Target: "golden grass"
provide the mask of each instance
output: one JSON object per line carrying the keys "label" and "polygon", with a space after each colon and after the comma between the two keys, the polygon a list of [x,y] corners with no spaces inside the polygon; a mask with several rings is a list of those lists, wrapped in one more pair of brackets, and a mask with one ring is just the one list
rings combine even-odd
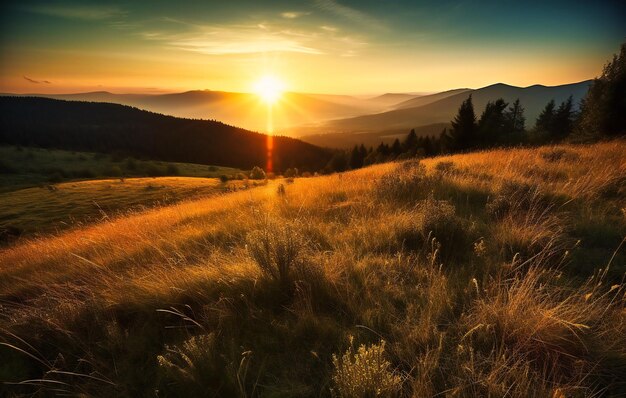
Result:
{"label": "golden grass", "polygon": [[48,233],[58,230],[80,227],[91,222],[104,220],[120,214],[157,206],[171,204],[183,200],[222,193],[222,186],[216,178],[175,177],[151,178],[103,179],[54,184],[40,187],[28,188],[0,194],[0,228],[12,227],[19,228],[23,234]]}
{"label": "golden grass", "polygon": [[[80,378],[62,379],[68,389],[98,395],[134,395],[159,387],[166,396],[212,390],[218,396],[232,390],[246,395],[328,396],[332,382],[332,354],[342,355],[347,335],[374,346],[385,339],[390,374],[402,375],[403,385],[394,395],[419,396],[545,396],[571,392],[585,396],[603,390],[616,394],[625,391],[619,380],[626,370],[624,297],[620,279],[624,271],[624,256],[618,251],[609,270],[594,275],[595,266],[606,266],[626,231],[623,189],[626,173],[626,142],[614,141],[585,146],[564,145],[534,149],[497,150],[422,160],[423,170],[414,163],[390,163],[330,176],[272,181],[259,187],[137,212],[53,235],[25,241],[0,250],[0,327],[5,333],[4,342],[32,351],[13,336],[17,334],[49,361],[61,352],[68,360],[89,359],[94,371],[112,381],[114,388]],[[265,257],[253,256],[259,236],[278,239],[282,251],[297,257],[303,266],[279,283],[257,263]],[[530,206],[511,206],[494,217],[487,208],[511,182],[539,193]],[[189,379],[158,370],[157,357],[181,367],[186,351],[205,363],[193,365],[224,372],[221,377],[204,380],[195,373]],[[22,379],[36,376],[41,367],[14,357],[25,369]],[[211,353],[202,354],[203,337],[192,336],[210,336]],[[296,246],[283,235],[291,230],[300,237]],[[18,381],[21,374],[4,370],[8,381]],[[598,219],[604,223],[601,232],[589,226]],[[270,267],[276,261],[274,248],[268,252]],[[85,331],[85,321],[99,331]],[[177,324],[183,329],[163,329]]]}

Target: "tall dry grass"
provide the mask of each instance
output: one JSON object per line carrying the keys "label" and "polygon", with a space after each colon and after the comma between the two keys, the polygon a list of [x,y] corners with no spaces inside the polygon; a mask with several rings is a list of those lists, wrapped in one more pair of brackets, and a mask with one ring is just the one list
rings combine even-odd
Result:
{"label": "tall dry grass", "polygon": [[[37,391],[102,396],[144,396],[158,391],[159,396],[325,396],[351,390],[365,371],[369,380],[386,380],[379,390],[393,396],[617,396],[626,392],[626,344],[623,279],[626,261],[622,250],[615,251],[626,234],[623,182],[626,171],[623,140],[585,146],[561,146],[532,149],[500,150],[381,165],[325,177],[295,179],[278,190],[279,182],[203,200],[195,200],[133,214],[75,230],[19,243],[0,252],[1,381],[3,393],[19,395]],[[370,353],[380,359],[373,374],[363,364]],[[363,348],[346,354],[348,335]]]}

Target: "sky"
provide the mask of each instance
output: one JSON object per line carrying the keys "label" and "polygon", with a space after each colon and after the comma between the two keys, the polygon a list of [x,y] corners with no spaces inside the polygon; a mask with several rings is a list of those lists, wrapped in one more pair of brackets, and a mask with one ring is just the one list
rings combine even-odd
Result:
{"label": "sky", "polygon": [[590,79],[600,74],[602,67],[626,40],[626,1],[446,1],[427,2],[416,0],[247,0],[161,1],[3,1],[0,7],[0,92],[25,93],[64,93],[94,91],[109,91],[117,93],[156,93],[206,89],[225,91],[248,92],[262,76],[271,75],[281,80],[289,91],[361,95],[391,92],[432,92],[463,87],[477,88],[499,82],[520,86],[537,84],[557,85]]}

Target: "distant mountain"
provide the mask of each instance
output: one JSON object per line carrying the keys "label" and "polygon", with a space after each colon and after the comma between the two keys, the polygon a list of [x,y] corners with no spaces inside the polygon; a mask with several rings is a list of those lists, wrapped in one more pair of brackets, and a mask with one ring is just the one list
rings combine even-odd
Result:
{"label": "distant mountain", "polygon": [[[488,101],[503,98],[510,103],[519,98],[524,109],[528,127],[532,127],[537,117],[545,105],[552,99],[559,103],[565,100],[571,95],[577,105],[586,93],[591,81],[583,82],[551,87],[536,85],[524,88],[501,84],[497,84],[474,90],[461,89],[459,93],[449,92],[416,98],[404,103],[399,109],[380,113],[334,120],[305,127],[308,134],[337,133],[356,133],[375,132],[382,134],[403,129],[408,132],[411,128],[438,123],[449,123],[455,115],[461,103],[471,94],[477,117],[479,117]],[[412,104],[417,106],[406,107]],[[431,102],[434,97],[438,99]]]}
{"label": "distant mountain", "polygon": [[426,105],[451,96],[465,92],[472,91],[472,89],[466,88],[462,88],[458,89],[450,90],[428,95],[418,97],[414,98],[398,103],[393,107],[396,109],[400,109],[411,108]]}
{"label": "distant mountain", "polygon": [[[72,150],[83,150],[106,153],[119,152],[137,157],[160,160],[247,168],[266,165],[267,136],[214,121],[185,119],[167,116],[117,104],[76,101],[69,101],[32,97],[6,97],[0,97],[0,144],[47,147]],[[292,138],[277,136],[273,138],[273,169],[280,170],[292,167],[315,171],[325,166],[331,155],[329,151]],[[91,97],[100,99],[108,93],[90,93]]]}
{"label": "distant mountain", "polygon": [[[392,144],[396,138],[402,141],[407,135],[409,131],[405,129],[399,129],[395,130],[390,130],[382,132],[359,132],[333,133],[309,135],[300,137],[301,140],[321,147],[334,148],[351,148],[357,145],[363,144],[367,147],[376,147],[381,143]],[[417,136],[431,136],[438,137],[444,128],[449,127],[449,123],[436,123],[415,128]]]}
{"label": "distant mountain", "polygon": [[396,107],[400,104],[423,96],[418,94],[398,93],[388,93],[368,99],[368,101],[374,103],[382,105],[391,108]]}
{"label": "distant mountain", "polygon": [[[165,94],[116,94],[104,91],[72,94],[38,94],[16,95],[43,97],[63,100],[117,103],[177,117],[212,120],[219,120],[223,122],[256,131],[267,131],[267,105],[261,102],[256,94],[203,90],[197,90],[179,93]],[[280,131],[290,126],[356,116],[376,112],[380,112],[390,108],[386,105],[350,96],[342,95],[312,94],[289,92],[284,94],[277,104],[273,107],[273,127],[275,131]],[[3,94],[14,96],[14,94]]]}

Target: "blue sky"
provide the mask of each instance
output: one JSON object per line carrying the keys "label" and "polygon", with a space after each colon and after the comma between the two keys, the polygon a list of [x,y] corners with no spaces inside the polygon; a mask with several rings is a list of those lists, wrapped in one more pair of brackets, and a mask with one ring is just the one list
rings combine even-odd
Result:
{"label": "blue sky", "polygon": [[442,1],[434,2],[383,0],[245,1],[136,1],[132,2],[36,1],[3,2],[1,7],[0,54],[0,90],[17,92],[62,92],[101,89],[121,92],[168,91],[203,89],[246,91],[256,76],[267,74],[280,76],[292,90],[351,94],[408,91],[434,91],[458,87],[475,87],[501,82],[517,85],[560,84],[592,78],[626,38],[626,7],[623,2],[596,2]]}

